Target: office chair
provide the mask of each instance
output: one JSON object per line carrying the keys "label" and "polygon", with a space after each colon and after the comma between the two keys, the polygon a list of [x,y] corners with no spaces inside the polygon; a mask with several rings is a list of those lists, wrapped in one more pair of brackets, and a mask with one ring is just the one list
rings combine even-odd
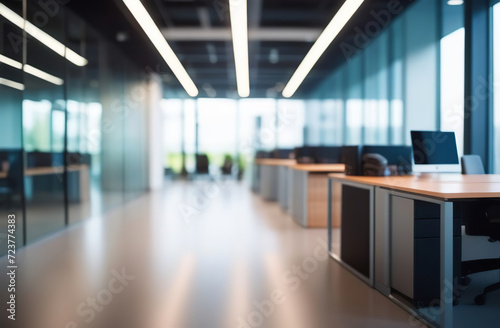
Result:
{"label": "office chair", "polygon": [[462,173],[465,174],[485,174],[484,168],[482,162],[481,157],[477,155],[465,155],[463,156],[462,157]]}
{"label": "office chair", "polygon": [[[488,237],[490,242],[495,242],[500,241],[500,200],[479,200],[475,201],[462,203],[462,216],[466,234],[472,236],[484,236]],[[468,275],[476,273],[500,269],[500,257],[492,259],[483,259],[467,261],[462,262],[462,281],[467,285],[470,281]],[[484,174],[484,169],[480,157],[476,155],[468,155],[462,157],[462,174]],[[474,301],[477,305],[481,305],[485,304],[487,294],[500,289],[500,281],[484,288],[483,293],[476,296]]]}
{"label": "office chair", "polygon": [[209,174],[209,160],[207,155],[205,154],[197,154],[196,157],[196,173],[199,174]]}
{"label": "office chair", "polygon": [[221,171],[223,175],[231,175],[233,171],[233,161],[230,155],[225,155],[224,162],[221,168]]}

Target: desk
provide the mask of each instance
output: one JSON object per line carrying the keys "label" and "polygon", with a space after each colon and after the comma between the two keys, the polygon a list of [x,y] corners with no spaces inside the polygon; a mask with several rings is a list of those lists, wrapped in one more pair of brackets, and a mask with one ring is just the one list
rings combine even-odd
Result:
{"label": "desk", "polygon": [[289,167],[291,171],[289,178],[289,198],[288,202],[290,209],[290,213],[297,222],[304,227],[319,228],[327,228],[327,205],[328,201],[327,197],[328,173],[337,172],[343,172],[345,168],[344,164],[297,164]]}
{"label": "desk", "polygon": [[[76,201],[80,201],[84,202],[89,201],[90,197],[90,177],[89,166],[85,164],[78,165],[71,165],[67,166],[67,172],[78,172],[78,188],[69,194],[73,197],[69,197]],[[40,176],[53,175],[62,175],[64,172],[64,166],[50,166],[48,167],[41,167],[25,168],[24,173],[25,178]],[[31,188],[30,184],[25,185],[27,196],[31,193]]]}
{"label": "desk", "polygon": [[[425,177],[410,176],[400,177],[366,177],[335,174],[329,176],[329,200],[333,194],[332,182],[340,183],[342,196],[342,223],[340,254],[332,253],[332,223],[329,219],[329,245],[331,256],[344,265],[356,275],[406,309],[432,322],[433,318],[427,316],[424,310],[416,309],[398,300],[393,294],[394,290],[401,291],[406,295],[412,297],[417,291],[415,283],[420,276],[413,276],[416,253],[416,233],[419,208],[431,208],[435,209],[437,233],[436,239],[439,250],[438,265],[440,274],[438,283],[441,302],[440,316],[437,320],[443,328],[453,327],[453,301],[454,255],[461,245],[456,245],[456,228],[454,232],[454,202],[486,198],[500,198],[500,175],[474,175],[444,174]],[[333,205],[329,201],[327,217],[331,217]],[[431,219],[425,222],[433,224]]]}
{"label": "desk", "polygon": [[296,163],[295,159],[256,159],[255,163],[258,167],[259,180],[258,185],[259,185],[258,189],[263,198],[269,201],[274,201],[278,200],[280,181],[279,168],[283,166],[295,165]]}

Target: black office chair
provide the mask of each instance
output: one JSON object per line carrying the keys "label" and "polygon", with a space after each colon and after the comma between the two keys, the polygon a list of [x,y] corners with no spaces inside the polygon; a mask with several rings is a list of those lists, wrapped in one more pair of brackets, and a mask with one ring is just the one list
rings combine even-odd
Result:
{"label": "black office chair", "polygon": [[[472,236],[484,236],[488,237],[490,242],[495,242],[500,241],[500,200],[476,200],[478,201],[464,202],[462,206],[462,217],[465,228],[465,234]],[[465,285],[470,282],[468,275],[481,272],[500,269],[500,256],[499,258],[474,260],[462,262],[462,279]],[[462,157],[462,174],[484,174],[484,169],[480,157],[476,155],[468,155]],[[484,288],[483,293],[476,296],[474,301],[477,305],[481,305],[485,304],[487,294],[500,289],[500,281]]]}
{"label": "black office chair", "polygon": [[221,171],[223,175],[231,175],[233,171],[233,161],[231,156],[229,155],[225,155],[224,162],[221,168]]}
{"label": "black office chair", "polygon": [[199,174],[209,174],[209,159],[207,155],[205,154],[197,154],[196,157],[196,173]]}

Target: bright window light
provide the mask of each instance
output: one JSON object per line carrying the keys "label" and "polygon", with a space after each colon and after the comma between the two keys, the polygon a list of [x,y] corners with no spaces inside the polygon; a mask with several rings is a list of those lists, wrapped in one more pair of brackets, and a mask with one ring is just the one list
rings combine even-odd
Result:
{"label": "bright window light", "polygon": [[194,83],[181,63],[167,42],[159,29],[143,5],[140,0],[122,0],[125,4],[151,41],[165,61],[186,91],[192,98],[198,95],[198,90]]}
{"label": "bright window light", "polygon": [[295,72],[283,91],[283,96],[287,98],[291,97],[296,91],[324,52],[333,41],[364,1],[365,0],[346,0],[345,2],[313,45]]}
{"label": "bright window light", "polygon": [[0,15],[4,17],[19,28],[24,29],[27,33],[58,54],[78,66],[86,66],[88,63],[87,59],[79,55],[75,52],[68,48],[63,44],[31,23],[25,20],[20,16],[6,6],[0,2]]}
{"label": "bright window light", "polygon": [[249,67],[248,44],[247,8],[247,0],[230,0],[230,12],[231,26],[233,45],[238,93],[242,97],[248,97],[250,93],[249,78]]}
{"label": "bright window light", "polygon": [[9,80],[10,79],[0,78],[0,84],[3,85],[19,90],[21,90],[21,92],[25,88],[23,84]]}

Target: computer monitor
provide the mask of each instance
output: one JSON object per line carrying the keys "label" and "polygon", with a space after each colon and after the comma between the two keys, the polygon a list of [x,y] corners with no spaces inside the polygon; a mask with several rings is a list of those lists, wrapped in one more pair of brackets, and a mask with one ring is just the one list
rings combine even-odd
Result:
{"label": "computer monitor", "polygon": [[341,161],[341,155],[342,147],[336,146],[320,146],[318,147],[313,147],[313,155],[315,162],[315,163],[322,164],[340,163]]}
{"label": "computer monitor", "polygon": [[413,154],[412,162],[413,168],[412,167],[413,172],[429,173],[440,172],[461,172],[461,169],[458,155],[456,141],[454,132],[428,131],[411,131],[411,138]]}

